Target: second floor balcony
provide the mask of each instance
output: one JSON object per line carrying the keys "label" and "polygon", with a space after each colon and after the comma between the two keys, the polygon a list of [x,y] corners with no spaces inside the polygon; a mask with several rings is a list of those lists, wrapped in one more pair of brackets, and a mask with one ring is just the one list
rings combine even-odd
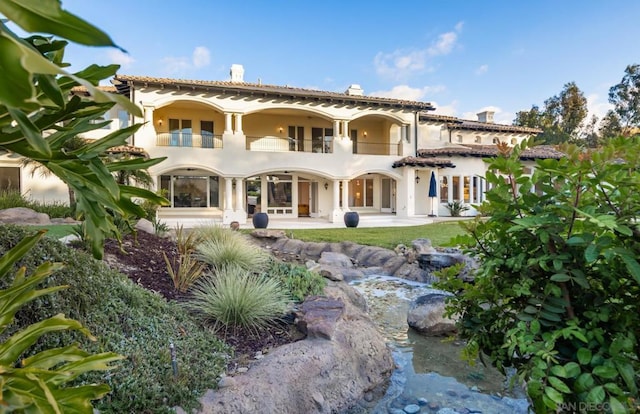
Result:
{"label": "second floor balcony", "polygon": [[223,140],[221,135],[217,135],[205,133],[201,134],[195,134],[187,132],[178,131],[176,132],[165,132],[157,133],[156,144],[158,146],[188,147],[201,148],[214,148],[216,149],[223,148]]}
{"label": "second floor balcony", "polygon": [[[250,151],[267,152],[297,152],[320,153],[328,154],[333,153],[334,143],[334,137],[328,137],[313,139],[298,139],[287,137],[265,136],[246,136],[246,150]],[[400,145],[396,143],[372,142],[357,142],[352,142],[352,148],[353,154],[372,155],[400,155]]]}

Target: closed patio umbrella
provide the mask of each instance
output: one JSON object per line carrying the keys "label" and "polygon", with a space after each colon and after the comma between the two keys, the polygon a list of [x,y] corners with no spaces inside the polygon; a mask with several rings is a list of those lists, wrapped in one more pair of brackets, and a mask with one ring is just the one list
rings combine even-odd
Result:
{"label": "closed patio umbrella", "polygon": [[431,174],[429,186],[428,195],[431,199],[431,212],[430,216],[435,216],[433,208],[433,198],[437,198],[437,184],[434,172],[432,170]]}

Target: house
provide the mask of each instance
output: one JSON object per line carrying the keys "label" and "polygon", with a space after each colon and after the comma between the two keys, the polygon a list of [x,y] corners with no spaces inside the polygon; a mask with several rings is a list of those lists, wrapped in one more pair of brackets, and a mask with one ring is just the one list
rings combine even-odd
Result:
{"label": "house", "polygon": [[[494,124],[491,112],[480,113],[477,122],[433,114],[434,108],[430,103],[367,96],[359,85],[352,85],[343,93],[331,92],[245,82],[243,66],[233,64],[229,81],[202,81],[118,75],[113,79],[114,90],[141,105],[144,115],[143,119],[131,119],[117,107],[106,114],[112,121],[107,130],[139,122],[145,123],[130,139],[130,145],[145,151],[151,157],[167,157],[165,161],[149,169],[158,189],[172,202],[159,211],[159,219],[180,218],[218,219],[223,223],[246,223],[251,214],[261,210],[275,218],[320,217],[332,222],[342,221],[345,212],[392,214],[402,217],[426,215],[448,215],[447,202],[459,200],[469,203],[481,202],[484,191],[484,157],[496,155],[496,142],[516,144],[540,132],[536,129]],[[55,180],[35,180],[5,156],[0,157],[0,184],[11,184],[35,199],[64,199],[66,193]],[[531,155],[530,159],[562,156],[548,149]],[[437,184],[437,197],[428,197],[432,174]]]}

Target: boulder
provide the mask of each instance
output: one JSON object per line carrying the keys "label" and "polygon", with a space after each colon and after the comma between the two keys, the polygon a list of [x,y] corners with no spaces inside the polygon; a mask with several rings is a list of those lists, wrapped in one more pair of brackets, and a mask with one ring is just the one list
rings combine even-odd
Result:
{"label": "boulder", "polygon": [[[331,283],[325,290],[328,302],[337,305],[330,313],[335,318],[331,339],[308,338],[279,347],[253,364],[247,372],[234,376],[232,381],[227,381],[224,388],[209,390],[201,400],[203,414],[224,413],[275,413],[288,414],[344,412],[369,393],[382,397],[395,364],[384,338],[369,317],[352,298],[354,289],[343,283]],[[338,302],[344,307],[339,311]]]}
{"label": "boulder", "polygon": [[21,224],[45,225],[50,224],[50,217],[44,213],[39,213],[31,209],[23,207],[17,207],[0,210],[0,223]]}
{"label": "boulder", "polygon": [[331,298],[324,296],[310,296],[305,299],[296,315],[296,325],[300,331],[307,335],[308,339],[318,338],[331,340],[335,331],[337,322],[342,316],[344,312],[344,302],[338,299]]}
{"label": "boulder", "polygon": [[150,234],[155,234],[155,227],[153,223],[146,219],[143,218],[139,219],[135,226],[136,231],[141,231]]}
{"label": "boulder", "polygon": [[446,293],[431,293],[419,297],[413,301],[408,312],[407,319],[408,325],[415,330],[425,335],[434,336],[445,335],[456,331],[456,320],[445,316],[445,302],[446,298],[453,295]]}
{"label": "boulder", "polygon": [[354,266],[350,258],[346,255],[342,253],[337,252],[323,251],[318,262],[319,264],[340,267],[351,268]]}

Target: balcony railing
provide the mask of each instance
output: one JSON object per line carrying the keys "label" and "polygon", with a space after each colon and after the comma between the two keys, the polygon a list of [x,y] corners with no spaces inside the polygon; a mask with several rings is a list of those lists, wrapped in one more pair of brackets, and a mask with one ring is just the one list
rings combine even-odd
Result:
{"label": "balcony railing", "polygon": [[[333,153],[333,137],[325,137],[324,140],[318,138],[301,140],[287,137],[265,136],[246,136],[246,149],[250,151],[273,152],[301,152],[324,153]],[[353,144],[353,153],[365,155],[400,155],[400,144],[394,143],[379,143],[367,141],[360,141]]]}
{"label": "balcony railing", "polygon": [[400,155],[400,145],[398,144],[383,143],[367,142],[360,141],[355,143],[353,147],[353,154],[372,155]]}
{"label": "balcony railing", "polygon": [[286,137],[264,136],[260,137],[254,136],[246,136],[246,149],[250,151],[279,152],[302,152],[325,153],[333,153],[333,137],[324,137],[324,140],[320,139],[310,139],[300,140]]}
{"label": "balcony railing", "polygon": [[223,148],[223,141],[221,135],[205,134],[197,134],[178,132],[169,132],[167,133],[158,133],[157,136],[156,146],[163,146],[188,147],[201,148]]}

